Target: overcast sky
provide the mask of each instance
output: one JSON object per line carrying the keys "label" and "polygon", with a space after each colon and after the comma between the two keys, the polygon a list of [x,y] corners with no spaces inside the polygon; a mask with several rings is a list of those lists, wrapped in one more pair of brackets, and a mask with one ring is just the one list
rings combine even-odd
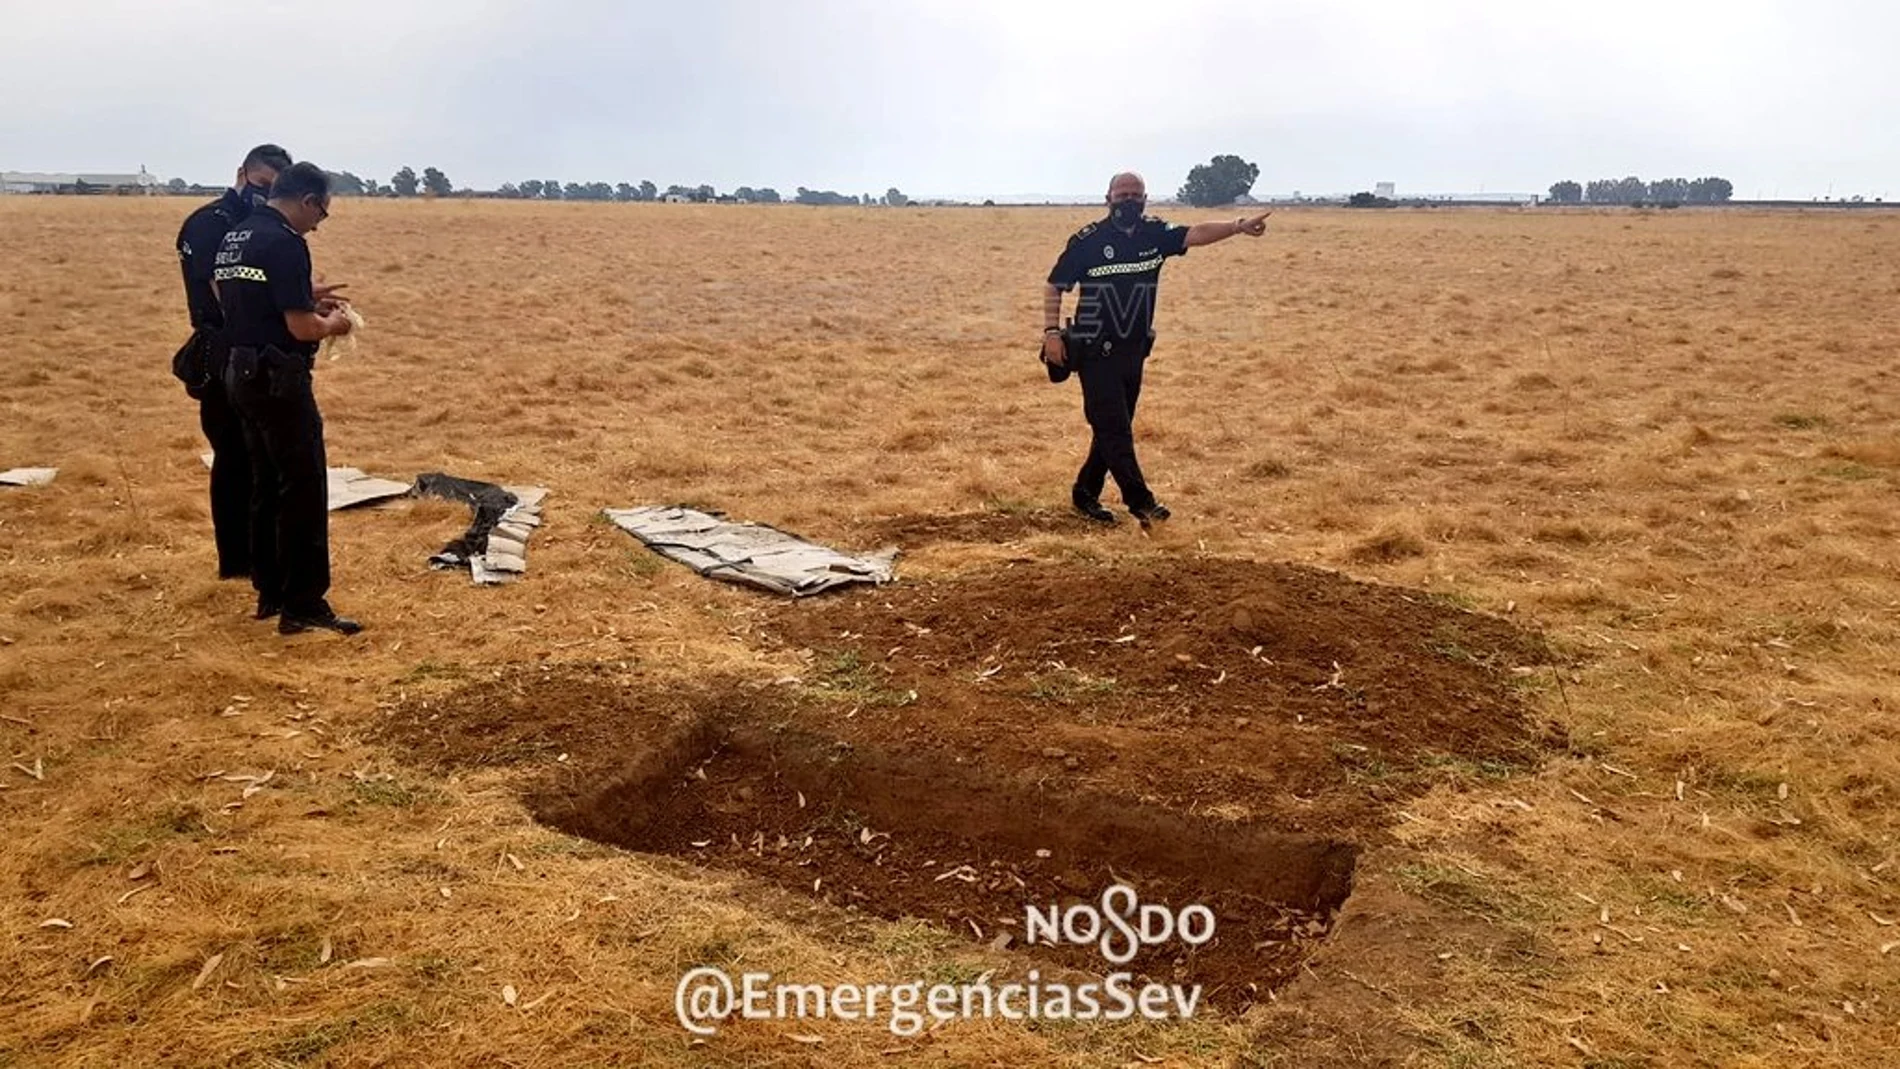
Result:
{"label": "overcast sky", "polygon": [[1738,197],[1900,196],[1900,5],[1881,0],[1381,0],[1124,3],[1027,0],[246,0],[0,0],[0,169],[155,173],[225,183],[245,147],[269,139],[326,167],[385,179],[402,165],[441,167],[457,185],[487,188],[523,178],[819,188],[918,195],[1100,194],[1114,170],[1143,171],[1155,196],[1176,190],[1191,165],[1236,152],[1261,166],[1255,193],[1348,192],[1393,180],[1401,192],[1539,192],[1561,178],[1728,176]]}

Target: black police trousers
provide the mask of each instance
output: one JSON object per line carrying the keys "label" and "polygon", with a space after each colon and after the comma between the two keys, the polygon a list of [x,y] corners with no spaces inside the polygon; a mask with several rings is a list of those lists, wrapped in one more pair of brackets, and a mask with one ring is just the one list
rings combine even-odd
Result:
{"label": "black police trousers", "polygon": [[1136,458],[1132,423],[1141,389],[1143,366],[1153,343],[1150,338],[1131,341],[1109,340],[1089,343],[1074,368],[1081,383],[1085,416],[1093,433],[1089,453],[1076,478],[1073,493],[1078,502],[1098,502],[1108,476],[1112,474],[1127,508],[1141,511],[1155,505],[1155,498],[1145,481]]}
{"label": "black police trousers", "polygon": [[253,480],[250,452],[240,417],[228,396],[223,381],[228,349],[214,334],[205,339],[207,371],[211,377],[205,388],[197,389],[200,426],[213,453],[209,488],[210,506],[220,579],[243,578],[252,574],[251,511]]}
{"label": "black police trousers", "polygon": [[312,390],[310,359],[269,347],[261,349],[233,347],[225,380],[230,399],[239,414],[252,459],[251,532],[253,584],[261,600],[272,600],[291,616],[323,617],[330,612],[325,598],[330,585],[327,520],[328,484],[322,420]]}

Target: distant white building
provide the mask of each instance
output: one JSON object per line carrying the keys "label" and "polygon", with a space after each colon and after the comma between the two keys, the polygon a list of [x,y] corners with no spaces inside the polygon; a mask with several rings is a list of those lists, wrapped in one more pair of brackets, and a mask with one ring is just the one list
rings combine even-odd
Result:
{"label": "distant white building", "polygon": [[691,198],[683,194],[675,193],[669,193],[664,195],[660,198],[663,203],[689,203]]}
{"label": "distant white building", "polygon": [[1395,182],[1386,181],[1376,183],[1374,189],[1375,196],[1388,199],[1392,199],[1395,194]]}
{"label": "distant white building", "polygon": [[158,183],[142,166],[138,173],[96,173],[0,172],[0,192],[28,194],[76,193],[82,189],[118,192],[151,189]]}

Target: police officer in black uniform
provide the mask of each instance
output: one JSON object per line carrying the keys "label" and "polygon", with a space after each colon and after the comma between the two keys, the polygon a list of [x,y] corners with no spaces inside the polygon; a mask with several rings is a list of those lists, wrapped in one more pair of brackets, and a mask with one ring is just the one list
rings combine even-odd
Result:
{"label": "police officer in black uniform", "polygon": [[274,182],[268,202],[225,236],[213,268],[230,348],[225,385],[240,416],[253,461],[252,555],[259,620],[279,615],[278,632],[289,635],[320,627],[351,635],[362,629],[356,621],[336,615],[326,599],[330,578],[327,532],[327,471],[321,417],[313,395],[311,373],[319,341],[349,332],[351,325],[339,301],[313,293],[311,257],[304,237],[329,215],[330,181],[321,169],[305,161],[283,171]]}
{"label": "police officer in black uniform", "polygon": [[237,171],[235,183],[222,197],[193,211],[184,221],[176,240],[193,334],[174,358],[174,374],[184,382],[187,394],[199,402],[200,425],[213,453],[210,481],[210,505],[221,580],[248,577],[252,571],[249,521],[252,478],[250,459],[238,415],[228,402],[223,382],[228,344],[222,335],[223,315],[212,288],[213,263],[225,234],[266,200],[272,181],[293,162],[283,148],[268,143],[251,149]]}
{"label": "police officer in black uniform", "polygon": [[[1161,267],[1167,258],[1241,234],[1260,236],[1268,213],[1234,220],[1173,227],[1146,214],[1145,183],[1136,173],[1122,173],[1112,178],[1107,195],[1108,217],[1077,230],[1055,264],[1045,284],[1043,360],[1052,368],[1051,378],[1064,377],[1059,369],[1072,369],[1081,380],[1085,415],[1092,432],[1091,448],[1072,489],[1072,506],[1085,518],[1109,525],[1117,518],[1099,502],[1108,475],[1113,474],[1125,505],[1144,528],[1171,515],[1148,488],[1136,459],[1132,425],[1145,360],[1152,349],[1154,304]],[[1060,324],[1063,294],[1079,284],[1081,288],[1075,315],[1066,331]]]}

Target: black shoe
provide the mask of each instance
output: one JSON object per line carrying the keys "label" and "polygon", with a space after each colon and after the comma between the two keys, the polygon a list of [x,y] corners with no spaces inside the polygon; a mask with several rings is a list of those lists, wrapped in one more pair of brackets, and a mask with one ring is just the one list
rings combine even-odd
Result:
{"label": "black shoe", "polygon": [[1072,497],[1072,505],[1077,514],[1086,519],[1099,524],[1112,525],[1118,521],[1115,514],[1100,504],[1098,500],[1077,496]]}
{"label": "black shoe", "polygon": [[345,635],[353,635],[362,630],[362,625],[355,620],[337,615],[332,610],[322,615],[306,616],[284,612],[278,622],[278,632],[282,635],[294,635],[314,629],[326,629],[333,630]]}
{"label": "black shoe", "polygon": [[278,616],[282,609],[281,603],[276,599],[265,596],[259,596],[253,618],[260,621],[269,619]]}
{"label": "black shoe", "polygon": [[1155,523],[1167,520],[1171,515],[1170,511],[1165,506],[1158,502],[1154,502],[1145,508],[1131,508],[1130,511],[1144,529],[1150,527]]}

